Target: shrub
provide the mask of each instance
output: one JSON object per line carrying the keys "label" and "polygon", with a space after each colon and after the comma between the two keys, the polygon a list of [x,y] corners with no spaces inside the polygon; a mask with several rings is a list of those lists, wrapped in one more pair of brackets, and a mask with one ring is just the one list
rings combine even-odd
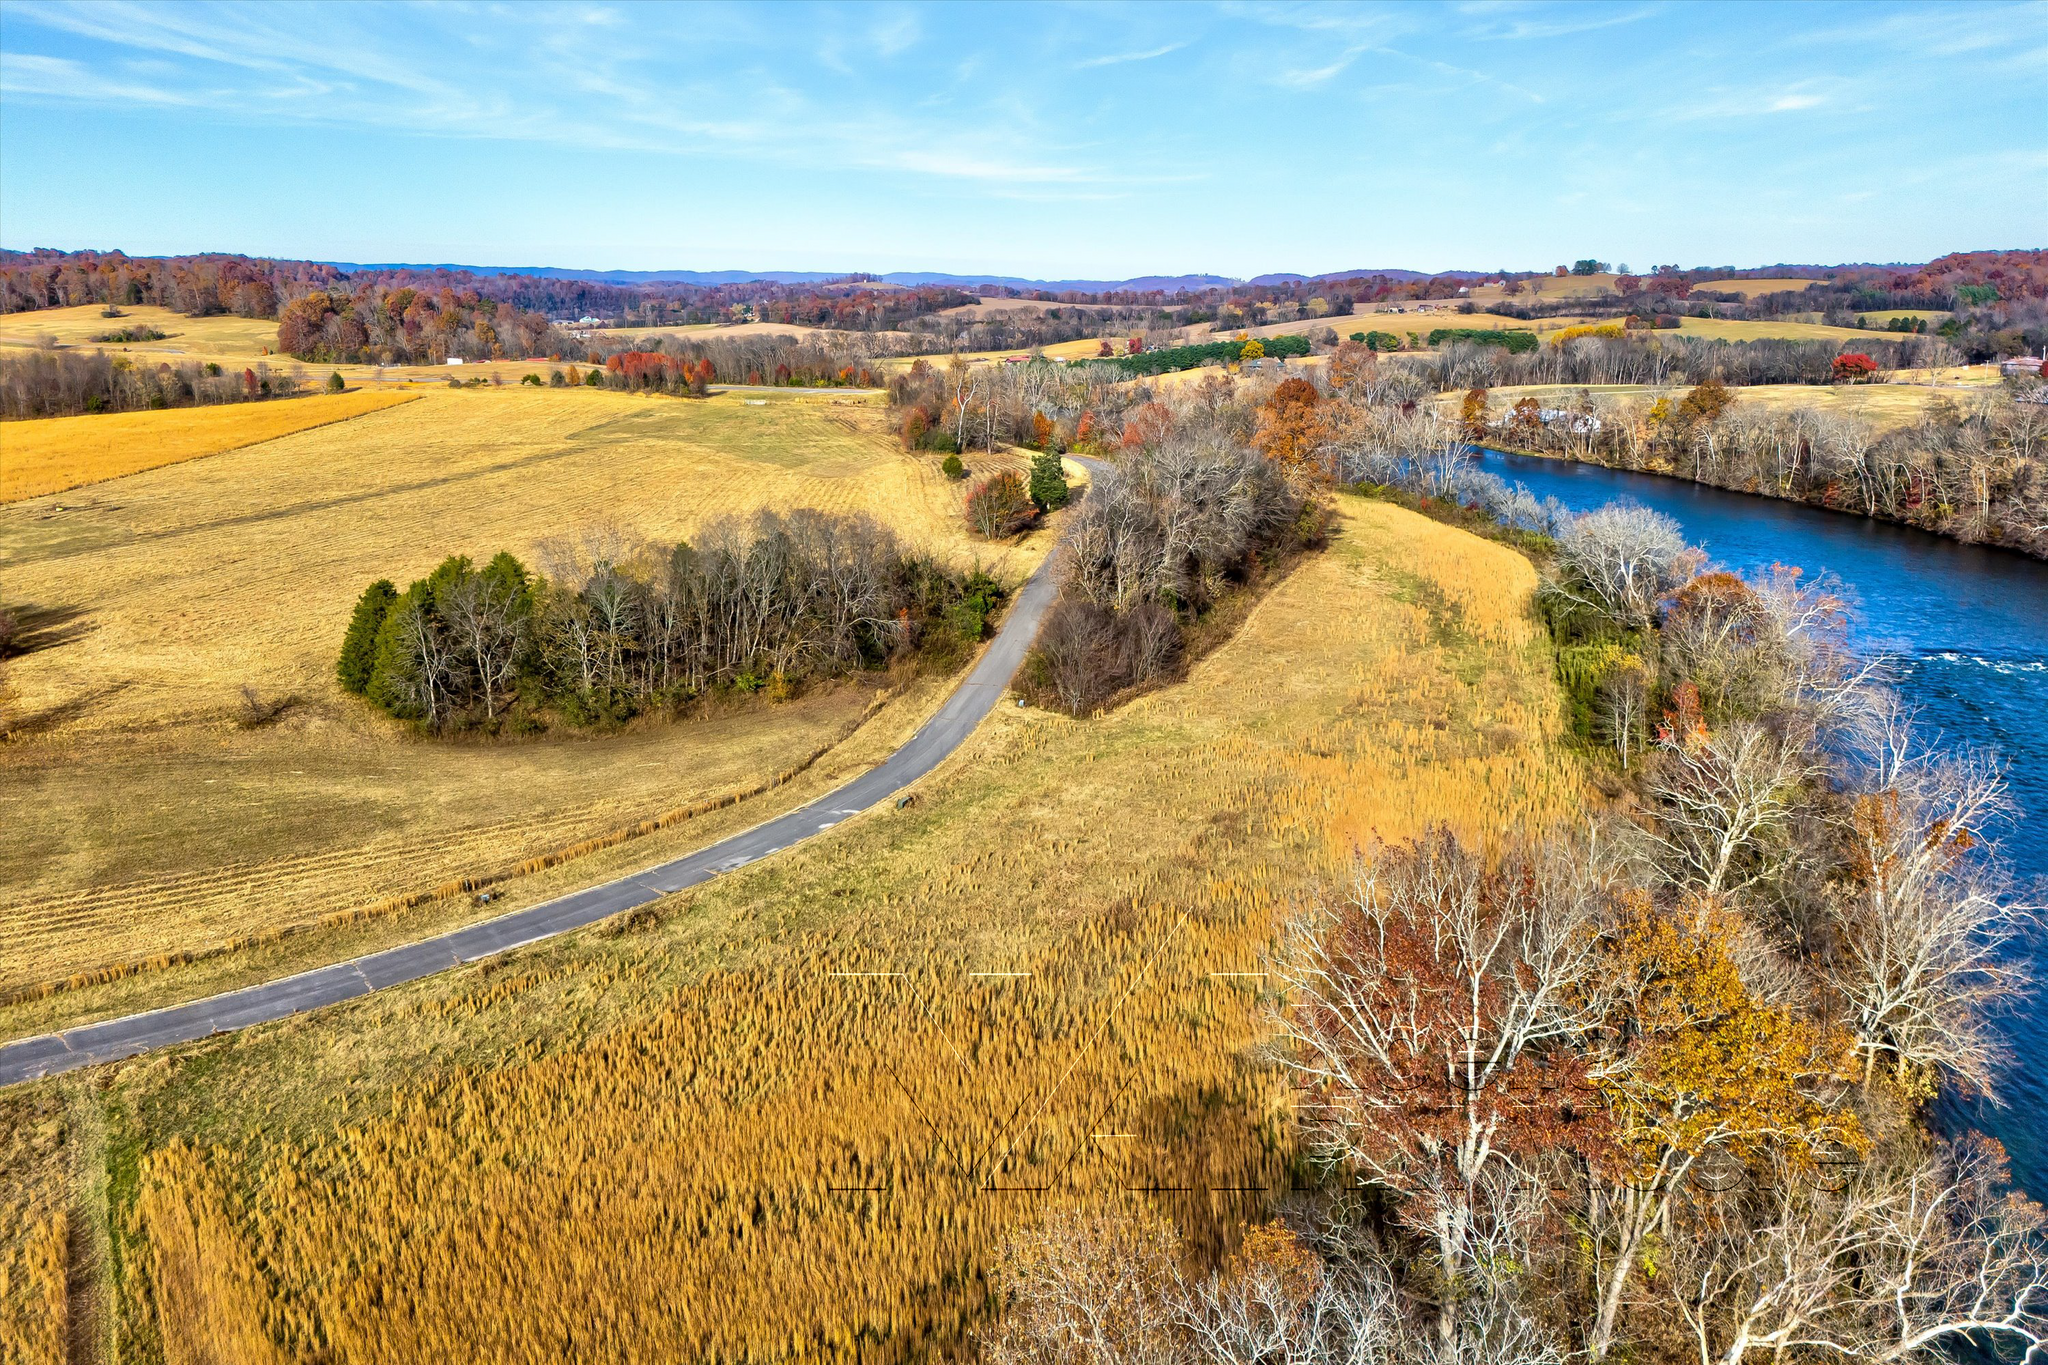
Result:
{"label": "shrub", "polygon": [[330,377],[324,386],[329,393],[342,393],[346,387],[345,381],[338,371],[330,373]]}
{"label": "shrub", "polygon": [[128,327],[97,335],[91,338],[94,342],[121,344],[152,341],[166,339],[168,334],[145,324],[138,324]]}
{"label": "shrub", "polygon": [[1084,715],[1105,705],[1119,693],[1173,674],[1184,650],[1180,623],[1172,610],[1158,601],[1143,601],[1119,612],[1079,598],[1063,596],[1054,606],[1042,628],[1024,680],[1024,689],[1043,703],[1075,715]]}
{"label": "shrub", "polygon": [[941,467],[943,472],[949,479],[958,480],[964,479],[967,475],[967,469],[957,453],[948,453]]}
{"label": "shrub", "polygon": [[1011,538],[1026,529],[1036,517],[1037,512],[1023,482],[1016,474],[1006,471],[982,481],[967,497],[965,512],[969,528],[984,538],[992,540]]}
{"label": "shrub", "polygon": [[338,680],[345,691],[359,695],[367,691],[375,663],[378,637],[385,619],[397,597],[395,585],[388,580],[379,580],[367,588],[359,599],[346,632],[337,665]]}

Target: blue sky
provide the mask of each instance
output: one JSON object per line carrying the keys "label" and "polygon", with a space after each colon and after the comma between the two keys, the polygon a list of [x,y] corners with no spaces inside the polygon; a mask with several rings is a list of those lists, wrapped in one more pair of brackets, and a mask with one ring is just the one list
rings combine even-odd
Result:
{"label": "blue sky", "polygon": [[1659,4],[843,6],[62,4],[0,3],[0,243],[162,254],[213,249],[297,257],[619,268],[950,270],[1073,278],[1204,271],[1232,275],[1374,266],[1543,268],[1585,255],[1635,265],[1920,260],[1954,249],[2048,245],[2048,5]]}

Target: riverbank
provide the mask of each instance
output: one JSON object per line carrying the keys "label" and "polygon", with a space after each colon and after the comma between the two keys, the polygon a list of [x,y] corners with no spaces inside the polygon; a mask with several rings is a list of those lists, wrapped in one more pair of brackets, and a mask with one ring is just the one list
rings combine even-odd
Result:
{"label": "riverbank", "polygon": [[1955,515],[1952,506],[1922,498],[1912,506],[1928,508],[1930,515],[1923,517],[1893,515],[1842,504],[1840,481],[1833,481],[1818,490],[1782,491],[1688,474],[1666,459],[1631,465],[1596,458],[1597,452],[1545,451],[1490,441],[1472,448],[1482,451],[1610,470],[1634,476],[1645,476],[1772,500],[1893,526],[1903,527],[1964,544],[2012,551],[2039,560],[2048,560],[2048,514],[2022,527],[2020,535],[2011,534],[2003,524],[1991,524],[1995,534],[1988,536],[1976,533],[1988,523],[1982,518],[1972,521]]}
{"label": "riverbank", "polygon": [[[1716,564],[1753,574],[1779,563],[1838,578],[1852,607],[1852,642],[1861,653],[1886,659],[1892,687],[1947,744],[1989,751],[2003,761],[2017,818],[1999,830],[2013,872],[2022,884],[2048,874],[2048,745],[2038,721],[2048,710],[2048,563],[2010,551],[1969,544],[1893,523],[1725,489],[1686,479],[1614,469],[1597,463],[1487,449],[1483,467],[1580,512],[1620,499],[1642,504],[1677,519],[1687,540],[1704,548]],[[1934,1117],[1947,1130],[1973,1126],[2000,1140],[2012,1155],[2015,1178],[2034,1198],[2048,1197],[2048,1136],[2030,1116],[2048,1111],[2048,1002],[2038,992],[2001,1021],[2011,1062],[2001,1075],[2001,1105],[1944,1091]],[[2037,972],[2048,958],[2046,941],[2033,952]]]}

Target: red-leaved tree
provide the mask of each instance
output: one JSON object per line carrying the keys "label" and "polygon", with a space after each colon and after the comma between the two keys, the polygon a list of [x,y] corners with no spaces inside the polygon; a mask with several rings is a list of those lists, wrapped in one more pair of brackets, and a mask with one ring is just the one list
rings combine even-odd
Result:
{"label": "red-leaved tree", "polygon": [[1447,1346],[1459,1337],[1465,1306],[1498,1268],[1521,1260],[1532,1218],[1527,1163],[1567,1150],[1593,1155],[1608,1146],[1612,1134],[1581,1049],[1605,1013],[1599,941],[1607,897],[1566,851],[1490,868],[1444,832],[1404,850],[1378,850],[1362,863],[1352,892],[1340,901],[1313,904],[1288,925],[1269,974],[1286,994],[1278,1021],[1297,1088],[1302,1137],[1313,1156],[1397,1197],[1404,1222],[1431,1245],[1438,1284],[1439,1333]]}

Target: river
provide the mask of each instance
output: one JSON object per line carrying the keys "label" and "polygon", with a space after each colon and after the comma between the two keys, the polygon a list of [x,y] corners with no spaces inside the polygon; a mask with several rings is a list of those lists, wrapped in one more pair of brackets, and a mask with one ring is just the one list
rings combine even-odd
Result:
{"label": "river", "polygon": [[[1993,749],[2007,762],[2011,792],[2024,817],[2002,833],[2005,852],[2022,882],[2048,875],[2048,564],[2013,552],[1965,545],[1909,528],[1665,477],[1489,451],[1483,454],[1486,468],[1579,511],[1625,499],[1666,512],[1720,565],[1743,573],[1780,563],[1837,575],[1853,591],[1855,643],[1895,660],[1894,684],[1948,742]],[[2013,1055],[2001,1089],[2003,1107],[1945,1095],[1936,1108],[1943,1126],[1973,1125],[2003,1141],[2011,1155],[2016,1182],[2034,1198],[2048,1200],[2048,955],[2037,945],[2035,955],[2044,983],[2033,999],[2002,1021]]]}

